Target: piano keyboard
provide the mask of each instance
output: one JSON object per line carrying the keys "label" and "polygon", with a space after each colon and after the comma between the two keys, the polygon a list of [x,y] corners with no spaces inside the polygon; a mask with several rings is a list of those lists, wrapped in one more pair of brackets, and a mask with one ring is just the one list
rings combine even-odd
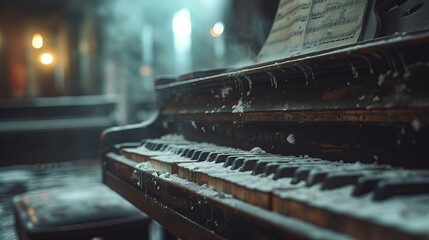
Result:
{"label": "piano keyboard", "polygon": [[306,156],[299,157],[274,155],[257,148],[248,151],[213,145],[213,144],[191,142],[176,136],[167,136],[159,139],[147,139],[138,144],[130,143],[115,146],[116,153],[126,159],[135,162],[137,167],[151,170],[154,174],[166,176],[176,175],[182,180],[209,187],[221,194],[225,194],[245,202],[279,214],[295,218],[360,239],[422,239],[429,239],[429,171],[393,168],[385,165],[333,162]]}

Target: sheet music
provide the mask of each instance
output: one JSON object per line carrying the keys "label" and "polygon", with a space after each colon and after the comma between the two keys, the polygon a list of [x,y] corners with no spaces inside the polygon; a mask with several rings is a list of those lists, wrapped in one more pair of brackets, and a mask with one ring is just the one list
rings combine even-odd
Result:
{"label": "sheet music", "polygon": [[315,51],[326,49],[352,43],[357,42],[361,33],[367,4],[369,0],[281,0],[278,7],[276,17],[267,40],[260,52],[258,56],[258,60],[272,60]]}

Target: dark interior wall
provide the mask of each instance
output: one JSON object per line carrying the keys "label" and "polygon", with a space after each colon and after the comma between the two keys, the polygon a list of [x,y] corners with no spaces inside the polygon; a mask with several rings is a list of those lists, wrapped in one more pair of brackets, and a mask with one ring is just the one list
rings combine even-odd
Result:
{"label": "dark interior wall", "polygon": [[259,0],[234,0],[228,16],[228,22],[230,22],[232,27],[226,30],[227,39],[228,43],[227,52],[229,56],[228,59],[228,64],[234,65],[238,62],[242,62],[245,64],[254,58],[262,47],[267,37],[274,19],[279,0],[271,0],[267,1]]}

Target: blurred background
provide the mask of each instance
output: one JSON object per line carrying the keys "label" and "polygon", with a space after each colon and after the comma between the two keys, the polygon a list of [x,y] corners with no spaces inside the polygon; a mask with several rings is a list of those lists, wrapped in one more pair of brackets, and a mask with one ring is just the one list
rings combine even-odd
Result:
{"label": "blurred background", "polygon": [[102,130],[110,126],[140,122],[148,117],[155,110],[154,80],[159,77],[170,76],[175,77],[193,71],[224,68],[234,68],[251,64],[254,58],[266,39],[274,17],[278,1],[248,0],[179,0],[175,1],[121,0],[0,0],[0,149],[4,153],[0,165],[43,161],[56,161],[97,156],[99,135]]}

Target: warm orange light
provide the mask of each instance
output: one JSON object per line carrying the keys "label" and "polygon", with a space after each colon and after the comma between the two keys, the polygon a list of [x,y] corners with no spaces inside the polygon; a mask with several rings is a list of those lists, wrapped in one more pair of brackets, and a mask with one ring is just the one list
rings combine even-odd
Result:
{"label": "warm orange light", "polygon": [[29,208],[27,211],[30,216],[36,215],[36,210],[33,208]]}
{"label": "warm orange light", "polygon": [[40,62],[45,65],[48,65],[52,64],[54,59],[52,54],[48,53],[43,53],[40,57]]}
{"label": "warm orange light", "polygon": [[33,35],[32,42],[32,46],[37,49],[40,49],[43,45],[44,44],[42,35],[38,33],[37,33]]}
{"label": "warm orange light", "polygon": [[224,30],[224,24],[221,22],[216,22],[218,23],[214,23],[216,24],[211,28],[210,33],[213,37],[219,37],[223,34]]}
{"label": "warm orange light", "polygon": [[150,76],[148,75],[152,74],[153,70],[151,66],[145,65],[144,65],[140,67],[139,71],[141,76]]}
{"label": "warm orange light", "polygon": [[38,218],[35,216],[31,216],[30,219],[33,223],[37,223],[38,222]]}

